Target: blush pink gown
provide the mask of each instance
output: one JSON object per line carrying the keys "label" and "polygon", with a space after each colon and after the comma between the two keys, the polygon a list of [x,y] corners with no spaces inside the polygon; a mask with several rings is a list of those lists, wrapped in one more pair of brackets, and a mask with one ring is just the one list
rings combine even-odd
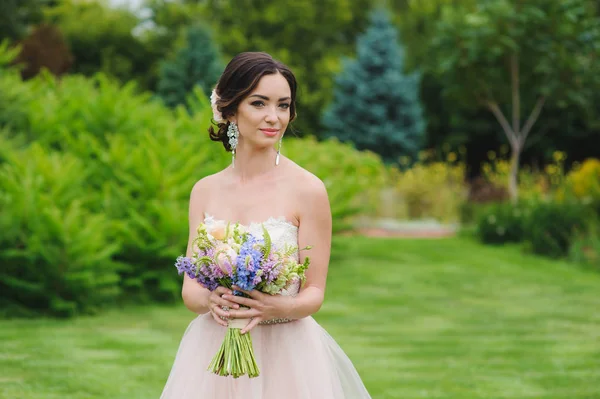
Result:
{"label": "blush pink gown", "polygon": [[[205,370],[222,343],[226,328],[216,323],[208,313],[194,319],[187,328],[182,339],[172,368],[160,399],[280,399],[359,399],[371,398],[351,361],[330,335],[311,317],[280,324],[259,325],[250,332],[260,375],[255,378],[242,377],[238,378],[217,376]],[[276,245],[292,244],[298,245],[297,227],[283,219],[271,218],[263,223]],[[261,224],[254,223],[247,227],[253,234],[262,235]],[[297,295],[299,289],[297,285],[281,295]],[[220,222],[207,214],[205,224]]]}

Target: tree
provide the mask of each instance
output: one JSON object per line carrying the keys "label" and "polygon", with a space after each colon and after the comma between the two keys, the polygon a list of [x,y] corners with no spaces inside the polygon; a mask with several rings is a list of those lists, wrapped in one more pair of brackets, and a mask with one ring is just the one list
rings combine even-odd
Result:
{"label": "tree", "polygon": [[320,136],[320,118],[324,107],[331,101],[333,88],[333,77],[340,69],[340,56],[352,54],[356,35],[366,27],[368,11],[374,0],[327,0],[313,1],[281,0],[277,1],[249,0],[226,1],[218,0],[147,0],[154,12],[153,20],[168,36],[186,21],[202,20],[210,23],[215,39],[227,60],[242,51],[264,51],[288,65],[293,71],[299,83],[298,98],[298,117],[293,124],[298,135],[312,134]]}
{"label": "tree", "polygon": [[98,72],[103,72],[124,82],[135,80],[142,89],[154,88],[155,84],[156,67],[158,60],[164,58],[167,48],[160,49],[151,47],[143,37],[135,34],[136,30],[140,23],[140,19],[131,11],[123,7],[109,7],[106,0],[60,0],[59,4],[53,7],[45,9],[45,19],[47,23],[58,26],[64,36],[74,58],[71,73],[81,74],[91,76]]}
{"label": "tree", "polygon": [[565,0],[557,1],[535,0],[522,1],[512,0],[490,0],[474,6],[444,6],[442,18],[432,40],[430,67],[445,84],[445,94],[455,102],[473,108],[484,107],[491,112],[499,123],[510,145],[511,151],[511,171],[508,184],[512,200],[518,199],[517,180],[520,157],[526,142],[545,106],[551,103],[554,107],[564,108],[570,105],[581,107],[589,106],[594,90],[598,88],[598,62],[593,60],[598,54],[600,23],[590,0]]}
{"label": "tree", "polygon": [[398,33],[391,23],[387,12],[383,9],[376,9],[370,16],[371,24],[365,34],[360,36],[357,41],[357,58],[353,60],[345,60],[343,70],[335,79],[334,100],[323,116],[323,122],[329,135],[333,135],[343,141],[352,141],[358,149],[368,149],[380,154],[385,161],[390,162],[398,161],[399,156],[408,156],[414,159],[422,145],[425,125],[419,98],[419,74],[405,75],[403,71],[404,65],[404,52],[397,39]]}
{"label": "tree", "polygon": [[0,3],[0,40],[7,38],[15,41],[25,36],[30,25],[38,23],[42,20],[44,7],[55,5],[56,0],[2,0]]}
{"label": "tree", "polygon": [[34,29],[30,35],[20,42],[22,48],[16,63],[23,64],[21,75],[23,79],[29,79],[35,76],[44,68],[54,75],[59,76],[67,73],[72,63],[72,57],[66,44],[62,34],[56,26],[45,24],[41,24]]}
{"label": "tree", "polygon": [[219,53],[207,28],[199,26],[194,26],[187,29],[185,45],[177,53],[174,59],[166,62],[162,65],[157,93],[169,107],[173,107],[186,102],[186,98],[196,86],[200,87],[205,95],[209,96],[221,73],[224,67],[221,63]]}

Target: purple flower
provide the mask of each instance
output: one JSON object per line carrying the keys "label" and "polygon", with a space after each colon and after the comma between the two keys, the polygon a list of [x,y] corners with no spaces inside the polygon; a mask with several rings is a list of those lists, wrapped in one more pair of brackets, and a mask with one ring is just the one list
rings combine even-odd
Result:
{"label": "purple flower", "polygon": [[196,271],[196,267],[192,264],[191,259],[187,257],[179,256],[176,261],[175,265],[178,271],[178,274],[181,275],[185,273],[191,278],[195,278]]}

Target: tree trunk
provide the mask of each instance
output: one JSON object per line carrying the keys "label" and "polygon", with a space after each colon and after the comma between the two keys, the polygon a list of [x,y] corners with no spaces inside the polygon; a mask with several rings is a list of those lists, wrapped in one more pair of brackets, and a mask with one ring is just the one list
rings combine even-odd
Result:
{"label": "tree trunk", "polygon": [[511,146],[511,165],[510,169],[508,185],[510,197],[513,203],[517,202],[519,194],[518,189],[518,177],[520,158],[522,147],[517,145],[515,146]]}

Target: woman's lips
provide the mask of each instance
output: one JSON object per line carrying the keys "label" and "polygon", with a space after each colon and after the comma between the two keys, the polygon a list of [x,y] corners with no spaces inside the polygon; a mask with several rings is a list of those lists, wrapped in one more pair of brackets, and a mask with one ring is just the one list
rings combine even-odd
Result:
{"label": "woman's lips", "polygon": [[260,129],[264,134],[268,136],[273,137],[277,135],[279,131],[278,129]]}

